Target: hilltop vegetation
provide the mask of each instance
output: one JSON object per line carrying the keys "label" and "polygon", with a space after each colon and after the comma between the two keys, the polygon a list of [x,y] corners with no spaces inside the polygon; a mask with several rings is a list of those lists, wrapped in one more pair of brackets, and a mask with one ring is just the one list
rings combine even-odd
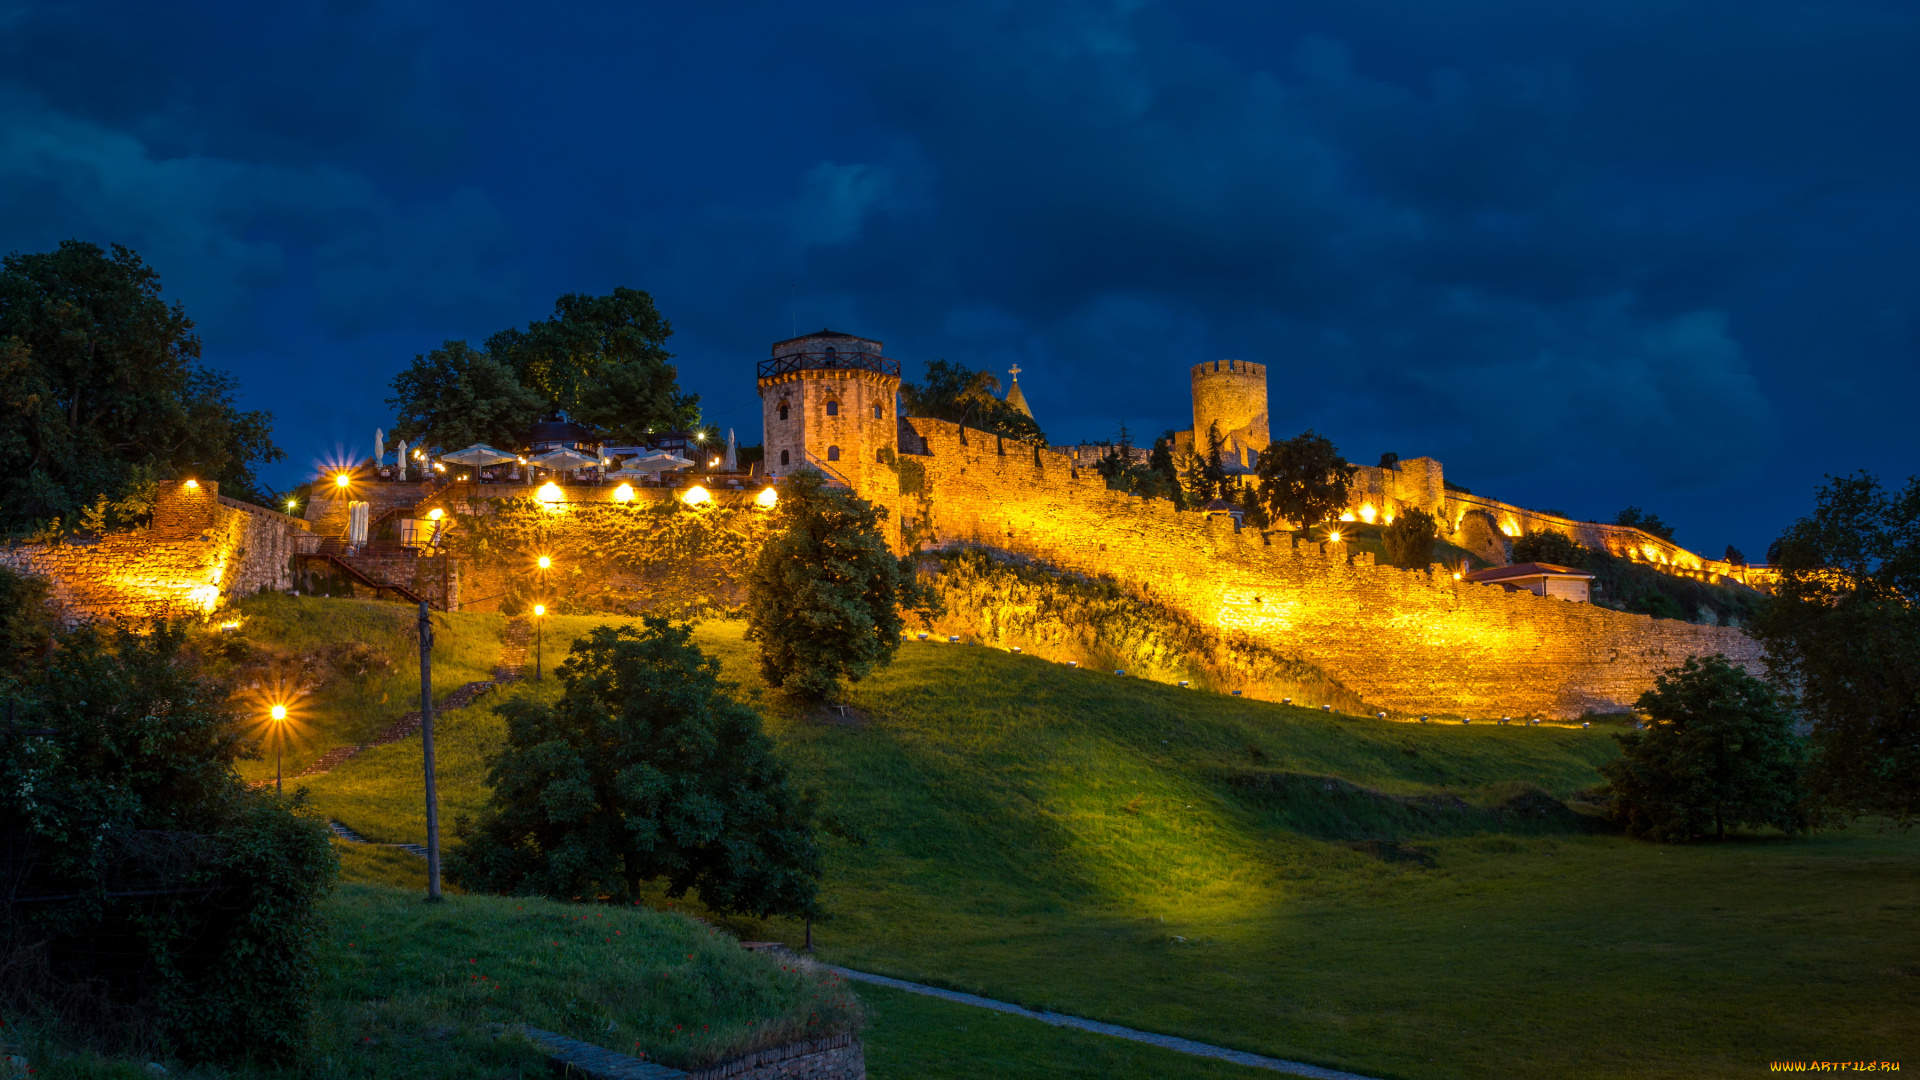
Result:
{"label": "hilltop vegetation", "polygon": [[[1920,847],[1912,837],[1864,828],[1791,841],[1768,834],[1693,848],[1663,848],[1612,834],[1579,798],[1618,749],[1603,729],[1387,724],[1114,676],[972,645],[907,643],[896,663],[849,689],[849,716],[827,720],[764,689],[737,623],[707,623],[695,635],[759,709],[793,774],[869,844],[824,839],[823,904],[836,918],[815,928],[824,958],[860,968],[1378,1076],[1463,1077],[1503,1074],[1543,1077],[1747,1075],[1773,1057],[1812,1055],[1839,1041],[1891,1058],[1919,1047],[1903,1018],[1920,1006],[1912,912],[1920,911]],[[1224,1075],[1233,1068],[1162,1055],[1121,1067],[1111,1057],[1062,1055],[1051,1040],[946,1006],[860,990],[875,1010],[868,1038],[876,1076],[979,1076],[975,1052],[1005,1076]],[[387,841],[420,839],[417,740],[370,751],[310,786],[318,805],[359,831]],[[479,705],[444,716],[438,744],[444,821],[484,802],[483,755],[502,739],[502,721]],[[726,920],[744,936],[800,941],[798,922]],[[549,665],[561,643],[606,620],[581,616],[549,621]],[[550,695],[551,681],[504,693]]]}

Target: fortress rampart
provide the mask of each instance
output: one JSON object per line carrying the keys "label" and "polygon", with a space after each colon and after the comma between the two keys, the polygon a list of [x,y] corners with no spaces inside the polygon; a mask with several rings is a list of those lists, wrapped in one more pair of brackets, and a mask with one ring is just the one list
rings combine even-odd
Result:
{"label": "fortress rampart", "polygon": [[149,528],[105,535],[94,541],[23,544],[0,550],[0,562],[17,571],[46,577],[52,584],[52,598],[69,621],[130,616],[144,618],[200,616],[218,609],[232,596],[291,588],[293,557],[311,537],[305,521],[219,495],[217,482],[161,484]]}
{"label": "fortress rampart", "polygon": [[[1075,468],[1071,456],[971,430],[963,444],[956,424],[908,417],[902,439],[926,474],[917,497],[870,489],[868,496],[895,509],[903,539],[911,522],[938,543],[974,542],[1027,555],[1076,572],[1111,576],[1223,630],[1241,631],[1312,662],[1371,702],[1401,712],[1567,716],[1628,708],[1658,672],[1691,655],[1722,653],[1744,665],[1758,661],[1758,645],[1736,629],[1696,625],[1456,581],[1444,566],[1416,572],[1376,565],[1369,554],[1350,558],[1335,545],[1296,543],[1287,535],[1235,529],[1229,516],[1176,513],[1167,501],[1140,499],[1109,490],[1098,473]],[[1439,480],[1404,468],[1402,482],[1430,497]]]}

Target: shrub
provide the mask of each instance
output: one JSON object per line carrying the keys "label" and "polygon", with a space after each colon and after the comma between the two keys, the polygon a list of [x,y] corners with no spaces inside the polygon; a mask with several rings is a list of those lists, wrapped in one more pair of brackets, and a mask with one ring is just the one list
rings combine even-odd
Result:
{"label": "shrub", "polygon": [[471,890],[562,898],[605,897],[622,903],[638,899],[641,882],[665,878],[670,897],[697,888],[704,904],[722,913],[814,915],[821,867],[812,829],[813,806],[792,788],[755,711],[733,700],[718,683],[719,664],[690,643],[690,629],[647,616],[642,630],[601,626],[576,643],[557,673],[565,689],[555,705],[523,696],[495,707],[508,721],[507,743],[490,761],[491,804],[482,821],[457,823],[463,846],[448,858],[448,873]]}
{"label": "shrub", "polygon": [[7,891],[5,1005],[49,1015],[85,1037],[149,1044],[193,1061],[288,1060],[303,1045],[315,981],[320,902],[337,872],[327,829],[294,801],[242,787],[232,766],[247,749],[226,689],[205,679],[182,658],[183,631],[161,622],[148,635],[84,627],[63,637],[44,675],[16,688],[26,697],[25,726],[0,733],[0,829],[10,840],[0,865]]}
{"label": "shrub", "polygon": [[1645,730],[1616,734],[1623,757],[1601,766],[1615,817],[1630,834],[1660,841],[1688,841],[1710,833],[1722,839],[1728,826],[1771,826],[1792,832],[1806,827],[1799,777],[1804,748],[1792,730],[1792,715],[1782,698],[1765,682],[1730,664],[1723,655],[1703,659],[1695,657],[1657,676],[1654,688],[1641,695],[1636,706],[1649,718]]}
{"label": "shrub", "polygon": [[800,699],[830,700],[839,694],[841,678],[857,682],[876,667],[892,662],[904,625],[897,606],[914,595],[913,577],[890,552],[879,531],[885,512],[843,490],[831,488],[817,471],[803,468],[784,481],[771,537],[762,547],[748,578],[747,638],[758,643],[758,667],[767,684]]}
{"label": "shrub", "polygon": [[1430,565],[1433,545],[1438,538],[1438,526],[1431,514],[1416,508],[1408,508],[1399,513],[1392,524],[1382,530],[1381,538],[1390,564],[1405,569],[1425,569]]}
{"label": "shrub", "polygon": [[1589,553],[1587,548],[1562,534],[1550,531],[1539,531],[1524,535],[1514,540],[1512,557],[1515,563],[1534,562],[1577,568],[1587,567],[1589,560]]}
{"label": "shrub", "polygon": [[1358,468],[1349,464],[1330,440],[1310,430],[1291,439],[1275,443],[1259,456],[1257,496],[1273,521],[1289,521],[1300,527],[1310,527],[1333,518],[1347,505],[1350,482]]}

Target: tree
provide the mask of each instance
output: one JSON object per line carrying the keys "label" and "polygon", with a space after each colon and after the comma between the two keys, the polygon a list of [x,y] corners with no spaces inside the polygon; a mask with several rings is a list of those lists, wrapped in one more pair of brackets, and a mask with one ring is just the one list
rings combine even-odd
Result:
{"label": "tree", "polygon": [[1920,608],[1920,477],[1911,478],[1903,492],[1891,493],[1871,474],[1829,478],[1818,492],[1814,512],[1791,525],[1773,546],[1771,561],[1779,573],[1772,600],[1752,620],[1747,631],[1763,644],[1769,671],[1782,683],[1799,687],[1802,712],[1811,725],[1808,785],[1823,817],[1837,821],[1878,814],[1908,825],[1920,811]]}
{"label": "tree", "polygon": [[1224,460],[1225,442],[1219,430],[1218,422],[1211,423],[1206,435],[1206,453],[1200,456],[1192,478],[1192,485],[1202,499],[1226,498],[1234,486]]}
{"label": "tree", "polygon": [[942,360],[927,362],[925,380],[922,384],[902,383],[901,391],[908,415],[945,420],[992,434],[1047,445],[1046,438],[1035,419],[1008,405],[998,394],[1000,381],[988,371],[975,371],[963,365]]}
{"label": "tree", "polygon": [[1349,501],[1350,482],[1357,468],[1347,463],[1331,441],[1310,430],[1291,439],[1271,445],[1260,457],[1256,495],[1273,521],[1289,521],[1301,528],[1309,528],[1336,517]]}
{"label": "tree", "polygon": [[1724,560],[1730,564],[1742,567],[1748,563],[1742,551],[1730,543],[1725,549]]}
{"label": "tree", "polygon": [[5,566],[0,566],[0,680],[26,678],[32,667],[42,664],[50,654],[57,626],[55,614],[48,602],[50,585],[45,578],[21,574]]}
{"label": "tree", "polygon": [[[64,1022],[99,1017],[102,1037],[118,1042],[144,1027],[187,1061],[290,1060],[302,1046],[319,976],[317,952],[326,922],[318,909],[338,874],[328,831],[321,820],[269,789],[249,790],[234,772],[234,762],[251,754],[229,686],[206,680],[185,649],[186,631],[161,621],[145,632],[84,626],[62,636],[50,658],[6,691],[20,698],[19,727],[0,730],[0,874],[6,895],[33,894],[43,902],[10,906],[1,918],[9,956],[59,955],[44,991],[12,983]],[[72,1011],[72,1002],[104,999],[112,1007]]]}
{"label": "tree", "polygon": [[426,443],[451,452],[482,442],[508,451],[518,446],[523,433],[545,413],[548,404],[542,396],[522,386],[514,372],[487,352],[472,348],[465,340],[450,340],[424,357],[417,355],[410,368],[396,375],[391,384],[397,395],[386,402],[399,412],[391,434],[398,440],[425,439]]}
{"label": "tree", "polygon": [[1669,541],[1673,540],[1675,530],[1656,515],[1645,511],[1636,506],[1628,506],[1617,514],[1613,523],[1616,525],[1637,528],[1645,532]]}
{"label": "tree", "polygon": [[843,490],[831,488],[817,471],[802,468],[782,483],[772,537],[763,547],[749,576],[746,638],[758,643],[758,667],[766,683],[802,700],[831,701],[839,695],[841,678],[856,682],[893,660],[904,624],[898,606],[916,601],[917,591],[911,566],[892,556],[879,530],[886,512]]}
{"label": "tree", "polygon": [[72,239],[53,252],[7,256],[0,264],[0,528],[16,529],[56,517],[68,522],[103,496],[112,504],[140,485],[180,476],[217,481],[226,495],[259,501],[272,497],[258,483],[254,468],[285,456],[271,441],[271,413],[238,409],[234,378],[199,365],[200,344],[182,307],[161,300],[159,275],[130,250],[116,245],[109,251]]}
{"label": "tree", "polygon": [[1513,561],[1517,563],[1534,562],[1583,569],[1589,562],[1589,552],[1583,545],[1560,533],[1547,530],[1526,533],[1513,541]]}
{"label": "tree", "polygon": [[1381,454],[1377,467],[1383,470],[1393,470],[1398,468],[1400,457],[1396,452],[1389,451]]}
{"label": "tree", "polygon": [[1432,546],[1438,538],[1438,525],[1432,515],[1418,508],[1405,508],[1382,532],[1382,539],[1389,562],[1393,565],[1405,569],[1425,569],[1431,565]]}
{"label": "tree", "polygon": [[663,347],[673,331],[648,292],[621,286],[604,296],[565,294],[556,301],[552,318],[494,334],[486,343],[487,351],[513,371],[522,384],[545,398],[547,412],[562,411],[577,422],[598,426],[615,439],[639,443],[650,430],[686,430],[698,422],[698,396],[680,392],[671,354]]}
{"label": "tree", "polygon": [[1724,656],[1691,659],[1660,674],[1635,705],[1648,719],[1645,729],[1616,735],[1623,757],[1600,766],[1612,800],[1612,814],[1632,835],[1660,841],[1688,841],[1710,833],[1723,840],[1728,826],[1770,826],[1793,832],[1806,828],[1799,777],[1805,752],[1786,702],[1765,682],[1730,664]]}
{"label": "tree", "polygon": [[1186,510],[1190,502],[1181,482],[1173,451],[1174,443],[1174,432],[1168,431],[1155,441],[1147,466],[1150,473],[1158,478],[1158,485],[1175,504],[1177,509]]}
{"label": "tree", "polygon": [[719,680],[719,664],[690,643],[691,629],[648,615],[641,628],[600,626],[573,643],[568,659],[556,670],[564,689],[553,704],[527,695],[494,707],[508,721],[507,742],[489,761],[490,803],[478,823],[462,818],[456,829],[464,844],[448,858],[449,875],[471,890],[562,899],[605,896],[618,903],[637,900],[642,882],[664,879],[669,897],[697,890],[704,905],[722,913],[817,916],[816,890],[821,873],[811,800],[794,790],[756,711],[733,699]]}

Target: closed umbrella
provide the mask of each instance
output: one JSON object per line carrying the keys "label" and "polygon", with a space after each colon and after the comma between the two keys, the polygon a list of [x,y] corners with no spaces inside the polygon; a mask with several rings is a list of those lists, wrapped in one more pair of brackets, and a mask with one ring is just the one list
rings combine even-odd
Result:
{"label": "closed umbrella", "polygon": [[728,433],[727,449],[723,464],[725,471],[730,472],[737,471],[737,450],[734,429],[729,428]]}
{"label": "closed umbrella", "polygon": [[384,453],[383,430],[377,428],[374,436],[373,445],[374,449],[373,456],[373,464],[376,471],[384,464]]}

